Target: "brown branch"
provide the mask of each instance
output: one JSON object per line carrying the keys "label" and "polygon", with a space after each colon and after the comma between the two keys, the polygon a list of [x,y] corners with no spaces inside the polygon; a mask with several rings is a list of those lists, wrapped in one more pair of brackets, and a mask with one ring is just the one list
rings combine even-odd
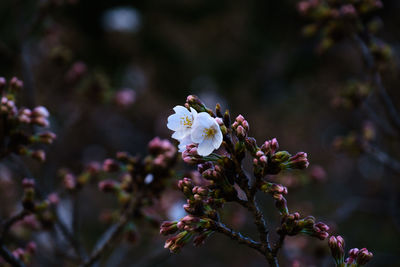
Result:
{"label": "brown branch", "polygon": [[278,241],[276,242],[271,252],[272,252],[272,254],[275,258],[277,255],[277,254],[282,247],[284,243],[284,241],[286,237],[286,235],[284,234],[280,234]]}
{"label": "brown branch", "polygon": [[227,236],[234,240],[238,241],[239,244],[243,244],[248,246],[251,248],[255,249],[263,255],[265,255],[265,249],[261,243],[255,241],[248,237],[243,236],[240,232],[237,232],[231,229],[225,225],[219,222],[215,222],[215,226],[214,230]]}

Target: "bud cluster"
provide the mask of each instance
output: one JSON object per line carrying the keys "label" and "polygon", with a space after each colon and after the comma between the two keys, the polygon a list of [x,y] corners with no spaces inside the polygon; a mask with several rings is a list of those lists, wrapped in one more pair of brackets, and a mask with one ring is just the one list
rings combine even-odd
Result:
{"label": "bud cluster", "polygon": [[[160,234],[167,235],[175,235],[166,241],[165,248],[169,248],[171,252],[177,253],[188,243],[192,240],[195,245],[202,244],[208,236],[215,232],[219,232],[229,236],[240,243],[256,249],[266,257],[271,266],[275,266],[277,252],[281,247],[286,236],[305,234],[323,240],[329,236],[328,232],[329,228],[325,223],[317,222],[311,215],[301,219],[299,212],[290,213],[285,196],[288,192],[287,188],[280,184],[269,182],[273,177],[283,171],[307,168],[309,164],[306,152],[299,152],[293,155],[286,151],[280,151],[278,141],[274,138],[265,142],[260,148],[255,139],[249,136],[249,124],[242,115],[238,116],[232,124],[228,110],[223,115],[220,105],[216,105],[215,113],[209,109],[195,96],[189,96],[185,105],[187,110],[192,109],[193,119],[196,123],[196,112],[206,112],[215,118],[215,122],[219,125],[223,138],[221,146],[217,151],[203,157],[197,153],[200,145],[188,143],[187,139],[180,142],[186,142],[186,150],[182,152],[183,160],[187,163],[196,165],[202,178],[194,180],[186,177],[178,182],[178,187],[186,198],[186,203],[182,206],[188,215],[177,221],[166,221],[161,225]],[[261,239],[260,244],[230,229],[221,222],[220,211],[228,201],[239,204],[253,214],[255,224],[260,234]],[[273,249],[263,238],[268,235],[262,212],[258,208],[254,198],[257,190],[272,195],[276,206],[281,216],[281,223],[277,230],[280,240]],[[243,168],[242,161],[247,153],[252,157],[254,178],[248,177],[247,172]],[[321,167],[315,175],[320,177],[325,175]],[[115,184],[107,184],[107,188],[114,189]],[[177,133],[179,128],[171,127]],[[187,126],[192,127],[188,122]]]}
{"label": "bud cluster", "polygon": [[367,264],[372,258],[374,255],[365,248],[360,249],[356,248],[351,249],[348,253],[348,257],[349,258],[345,259],[345,243],[344,239],[340,236],[331,236],[328,243],[333,257],[337,266],[349,267],[354,266],[363,266]]}
{"label": "bud cluster", "polygon": [[[359,33],[365,29],[361,26],[367,17],[367,24],[365,28],[369,30],[372,34],[377,31],[381,23],[379,19],[369,19],[370,17],[371,13],[383,7],[381,0],[368,0],[356,1],[348,0],[342,1],[330,0],[326,1],[316,0],[305,0],[298,3],[298,9],[300,14],[313,21],[312,23],[304,27],[303,34],[307,36],[311,36],[320,33],[321,39],[318,49],[320,51],[324,51],[330,48],[335,43]],[[385,54],[384,49],[386,48],[380,47],[378,54]]]}
{"label": "bud cluster", "polygon": [[[37,248],[36,243],[31,241],[32,242],[27,243],[25,247],[25,248],[20,247],[12,251],[12,255],[17,259],[24,263],[25,264],[29,264],[31,261],[32,256],[33,256],[36,251]],[[2,263],[1,261],[0,259],[0,263]]]}
{"label": "bud cluster", "polygon": [[287,235],[291,236],[296,235],[299,233],[303,233],[317,238],[321,240],[326,239],[329,235],[328,233],[329,227],[325,224],[321,222],[315,222],[315,218],[311,216],[306,217],[302,219],[300,218],[300,214],[296,212],[296,213],[285,215],[282,219],[281,226],[278,230],[279,235]]}
{"label": "bud cluster", "polygon": [[[77,175],[68,170],[64,169],[60,170],[60,175],[63,181],[65,189],[72,193],[79,191],[86,185],[90,183],[97,183],[99,191],[115,195],[121,207],[121,211],[103,213],[101,221],[109,223],[120,220],[121,212],[124,212],[133,199],[140,199],[140,204],[135,208],[139,211],[143,207],[152,205],[155,199],[159,198],[161,193],[166,189],[170,179],[173,175],[172,169],[176,161],[177,155],[177,149],[167,140],[163,140],[157,137],[148,142],[148,148],[149,154],[145,157],[133,156],[127,152],[117,152],[114,158],[107,158],[102,163],[94,162],[89,163],[81,173]],[[125,233],[127,238],[131,241],[136,239],[137,235],[136,230],[131,227],[127,224]]]}
{"label": "bud cluster", "polygon": [[[164,235],[175,234],[172,238],[167,239],[165,247],[176,253],[193,238],[195,245],[203,243],[206,237],[217,231],[220,220],[219,209],[223,208],[225,202],[236,202],[256,214],[256,222],[259,228],[262,223],[255,207],[254,198],[256,191],[262,191],[271,194],[278,210],[282,217],[282,225],[278,232],[281,236],[303,233],[323,239],[327,237],[328,226],[322,223],[316,223],[313,217],[300,218],[298,214],[289,214],[286,198],[287,188],[279,184],[272,183],[267,181],[268,176],[279,174],[283,170],[302,169],[307,168],[309,164],[306,153],[302,152],[292,155],[288,152],[279,150],[278,141],[274,138],[265,142],[260,148],[255,139],[249,136],[249,122],[241,115],[237,116],[232,125],[229,112],[222,113],[220,105],[216,106],[215,112],[211,111],[195,96],[189,96],[185,105],[187,109],[191,108],[199,112],[208,112],[215,120],[219,126],[223,136],[222,146],[217,151],[207,156],[201,156],[197,153],[198,149],[198,144],[188,144],[181,155],[186,163],[197,165],[198,171],[207,182],[195,182],[189,178],[184,178],[178,182],[178,186],[186,198],[186,203],[183,207],[189,215],[178,221],[170,222],[164,222],[159,232]],[[247,153],[252,157],[254,180],[248,177],[241,163]]]}
{"label": "bud cluster", "polygon": [[19,80],[15,77],[10,80],[8,84],[4,78],[0,77],[0,95],[1,99],[0,104],[0,112],[1,118],[0,123],[3,133],[2,139],[7,140],[7,142],[3,142],[1,149],[1,157],[12,153],[16,153],[22,155],[26,155],[40,161],[45,161],[45,152],[40,149],[32,149],[33,145],[38,144],[50,144],[55,140],[56,136],[53,132],[48,131],[36,133],[32,130],[36,128],[32,126],[48,127],[49,123],[48,119],[50,114],[46,108],[42,106],[35,107],[34,109],[22,108],[17,107],[15,102],[17,98],[17,94],[22,90],[23,82]]}
{"label": "bud cluster", "polygon": [[23,192],[22,205],[25,211],[34,215],[38,223],[40,223],[43,228],[50,228],[53,224],[55,219],[55,215],[51,207],[57,205],[59,201],[58,195],[54,193],[50,194],[44,199],[39,199],[36,192],[35,185],[35,180],[30,178],[24,178],[22,182]]}
{"label": "bud cluster", "polygon": [[364,82],[353,80],[348,82],[341,89],[338,95],[333,98],[332,104],[336,107],[341,107],[349,109],[359,107],[370,93],[372,90],[371,84],[367,82]]}
{"label": "bud cluster", "polygon": [[193,238],[194,245],[197,246],[202,245],[206,238],[214,232],[213,229],[214,223],[218,218],[217,209],[223,207],[224,199],[218,199],[215,191],[211,189],[211,187],[195,185],[192,179],[188,178],[184,178],[178,182],[178,186],[187,199],[187,203],[183,207],[187,213],[190,214],[177,221],[167,221],[162,224],[160,228],[160,234],[167,235],[174,234],[179,231],[179,233],[167,240],[165,244],[165,248],[169,248],[171,252],[177,252]]}

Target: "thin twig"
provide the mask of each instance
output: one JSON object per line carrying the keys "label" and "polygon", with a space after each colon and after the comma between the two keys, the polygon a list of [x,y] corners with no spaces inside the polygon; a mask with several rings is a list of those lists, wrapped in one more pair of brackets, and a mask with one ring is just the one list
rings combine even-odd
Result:
{"label": "thin twig", "polygon": [[278,241],[277,241],[272,250],[272,255],[276,257],[277,255],[277,254],[282,247],[284,243],[284,241],[286,237],[286,235],[284,234],[280,234]]}
{"label": "thin twig", "polygon": [[369,154],[386,166],[390,168],[398,173],[400,173],[400,162],[393,158],[389,155],[383,151],[376,147],[371,145],[367,145],[365,149],[368,154]]}
{"label": "thin twig", "polygon": [[261,243],[255,241],[248,237],[243,236],[240,232],[237,232],[231,229],[225,225],[219,222],[215,222],[215,231],[216,231],[225,235],[229,237],[234,240],[238,241],[239,244],[243,244],[255,249],[261,253],[263,255],[265,255],[265,249]]}
{"label": "thin twig", "polygon": [[[377,88],[377,91],[380,97],[383,102],[385,110],[388,115],[389,119],[399,132],[400,130],[400,116],[396,108],[387,92],[387,91],[383,85],[382,81],[381,76],[376,65],[376,63],[371,53],[371,52],[366,43],[360,36],[356,35],[355,34],[354,39],[358,44],[367,67],[371,70],[372,80],[375,84]],[[366,35],[365,39],[370,39],[370,37]]]}

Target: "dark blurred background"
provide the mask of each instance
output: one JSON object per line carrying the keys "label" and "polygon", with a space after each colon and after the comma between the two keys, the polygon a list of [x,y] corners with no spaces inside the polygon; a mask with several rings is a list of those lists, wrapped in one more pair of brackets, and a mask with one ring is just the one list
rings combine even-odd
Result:
{"label": "dark blurred background", "polygon": [[[331,146],[336,136],[359,130],[368,116],[360,109],[336,109],[331,103],[345,82],[352,78],[363,78],[363,63],[355,46],[350,42],[342,42],[323,54],[316,53],[316,39],[302,38],[301,29],[306,22],[297,14],[296,1],[181,0],[109,1],[59,0],[49,6],[47,1],[1,0],[0,5],[0,75],[9,78],[17,76],[25,81],[25,92],[20,96],[25,106],[45,105],[51,113],[52,130],[58,135],[57,142],[48,148],[48,161],[43,165],[27,162],[34,175],[49,192],[61,185],[56,171],[64,166],[78,172],[84,163],[109,157],[119,150],[145,154],[147,142],[155,136],[169,138],[166,120],[175,105],[182,105],[189,94],[197,94],[210,108],[218,102],[234,116],[241,114],[250,122],[250,133],[260,143],[276,136],[282,149],[292,152],[303,151],[309,153],[310,169],[282,177],[289,187],[288,204],[290,211],[298,211],[304,216],[311,215],[333,227],[331,232],[345,237],[347,248],[366,247],[375,254],[370,266],[400,266],[400,204],[399,175],[370,155],[338,153]],[[185,247],[179,255],[173,255],[162,248],[165,238],[158,235],[156,229],[144,225],[136,244],[123,243],[101,263],[107,266],[264,266],[264,259],[255,252],[220,235],[214,235],[202,248]],[[305,237],[289,238],[281,257],[285,259],[283,266],[334,266],[325,242]],[[104,201],[95,190],[88,190],[82,198],[82,237],[88,250],[105,228],[97,220],[100,207]],[[378,13],[385,25],[379,36],[392,46],[396,61],[400,46],[400,1],[384,1],[385,8]],[[244,210],[230,207],[224,216],[232,227],[256,237],[252,220]],[[386,86],[395,103],[399,103],[399,73],[397,69],[384,75]],[[278,217],[269,196],[260,196],[259,200],[272,230],[276,227]],[[399,145],[396,138],[389,139],[378,132],[376,140],[387,147],[393,158],[400,158]],[[166,213],[172,218],[182,211],[179,202]],[[37,263],[55,264],[50,259],[47,263],[39,251]],[[316,179],[310,178],[316,170],[322,171]]]}

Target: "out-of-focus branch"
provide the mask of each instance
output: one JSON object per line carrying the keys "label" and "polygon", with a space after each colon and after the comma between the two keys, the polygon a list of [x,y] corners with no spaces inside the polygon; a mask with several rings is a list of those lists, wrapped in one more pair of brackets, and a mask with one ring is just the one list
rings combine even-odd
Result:
{"label": "out-of-focus branch", "polygon": [[[367,67],[371,70],[372,80],[376,86],[378,94],[383,102],[385,110],[388,115],[390,121],[399,132],[400,130],[400,116],[398,112],[382,82],[381,76],[379,72],[374,59],[372,55],[370,50],[363,39],[359,36],[355,34],[354,39],[358,43],[359,47]],[[368,36],[366,38],[370,39]]]}
{"label": "out-of-focus branch", "polygon": [[2,223],[2,227],[0,235],[0,242],[2,242],[7,234],[9,230],[12,226],[15,223],[21,220],[26,216],[30,214],[30,212],[24,209],[15,215],[6,220]]}
{"label": "out-of-focus branch", "polygon": [[1,242],[0,245],[0,255],[2,258],[13,266],[16,267],[25,267],[25,264],[15,257]]}
{"label": "out-of-focus branch", "polygon": [[121,216],[119,221],[108,229],[97,242],[94,249],[90,255],[80,266],[85,267],[93,265],[102,255],[118,238],[126,225],[140,204],[140,195],[132,196],[132,197],[127,207],[124,212]]}
{"label": "out-of-focus branch", "polygon": [[400,162],[393,158],[389,155],[383,151],[382,151],[377,147],[371,145],[367,145],[365,149],[366,149],[366,152],[372,156],[380,162],[386,166],[390,168],[398,173],[400,173]]}

